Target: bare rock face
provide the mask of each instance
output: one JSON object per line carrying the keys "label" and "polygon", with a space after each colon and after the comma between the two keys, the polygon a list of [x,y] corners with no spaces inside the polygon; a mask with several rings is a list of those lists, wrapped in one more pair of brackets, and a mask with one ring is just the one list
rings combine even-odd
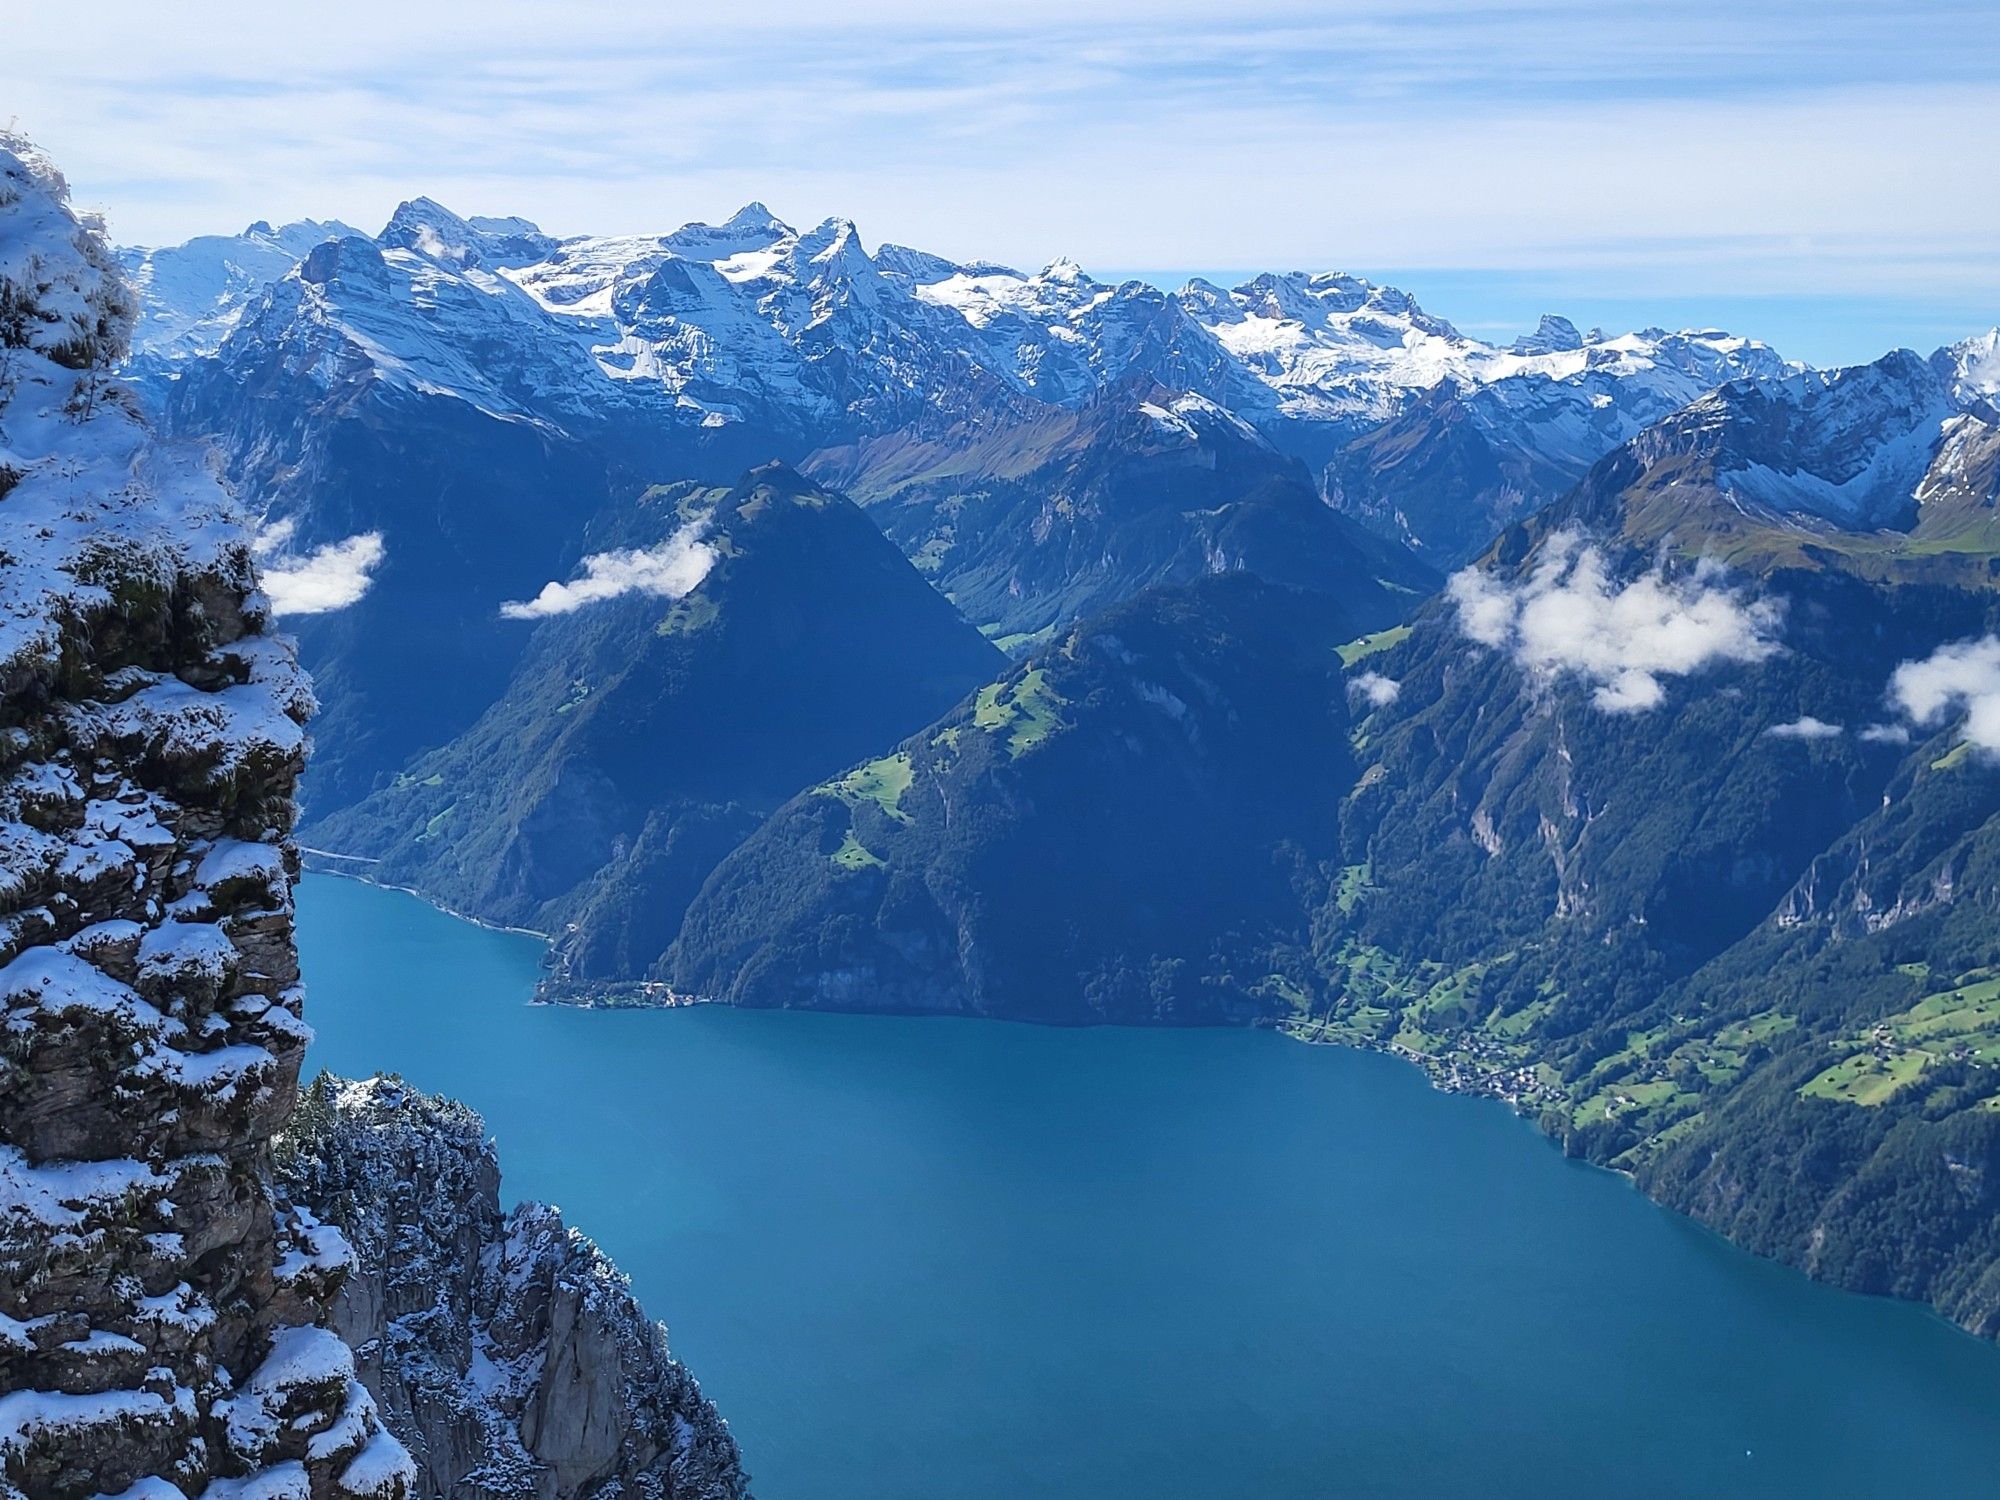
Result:
{"label": "bare rock face", "polygon": [[321,1499],[407,1496],[414,1471],[325,1317],[352,1257],[339,1236],[286,1204],[273,1185],[270,1142],[294,1104],[306,1040],[292,935],[293,797],[312,698],[287,646],[269,637],[243,521],[202,464],[158,446],[106,369],[124,350],[134,306],[96,226],[71,212],[60,175],[23,140],[0,132],[0,1496],[76,1500],[97,1496]]}
{"label": "bare rock face", "polygon": [[334,1305],[333,1325],[357,1353],[360,1372],[418,1464],[417,1494],[456,1497],[655,1497],[659,1500],[745,1500],[748,1486],[735,1442],[691,1375],[669,1354],[664,1327],[648,1321],[624,1279],[589,1239],[566,1227],[558,1210],[533,1203],[500,1212],[497,1159],[478,1116],[461,1104],[421,1094],[392,1078],[351,1083],[324,1075],[309,1089],[278,1149],[279,1174],[292,1198],[346,1235],[358,1263]]}

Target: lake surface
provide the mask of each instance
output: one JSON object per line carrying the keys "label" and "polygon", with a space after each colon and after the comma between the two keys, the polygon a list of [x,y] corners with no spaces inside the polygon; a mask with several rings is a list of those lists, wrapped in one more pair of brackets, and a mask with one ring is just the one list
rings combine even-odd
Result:
{"label": "lake surface", "polygon": [[540,945],[448,918],[410,897],[322,875],[302,884],[300,930],[317,1064],[350,1074],[389,1070],[481,1109],[501,1145],[505,1194],[554,1201],[616,1258],[734,1427],[762,1500],[1313,1500],[1331,1497],[1971,1496],[2000,1490],[2000,1354],[1914,1307],[1838,1293],[1742,1253],[1644,1200],[1620,1178],[1569,1162],[1501,1104],[1442,1095],[1393,1058],[1294,1044],[1269,1033],[1045,1029],[994,1023],[724,1011],[597,1013],[527,1006]]}

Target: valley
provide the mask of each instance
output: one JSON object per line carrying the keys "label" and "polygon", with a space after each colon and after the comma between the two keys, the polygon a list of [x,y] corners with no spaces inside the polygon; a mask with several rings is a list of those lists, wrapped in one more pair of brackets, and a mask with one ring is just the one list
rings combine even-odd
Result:
{"label": "valley", "polygon": [[988,1500],[1028,1493],[1068,1500],[1134,1488],[1172,1498],[1243,1492],[1288,1500],[1322,1496],[1329,1471],[1355,1496],[1768,1493],[1949,1495],[1977,1491],[1999,1454],[1987,1416],[2000,1394],[2000,1356],[1912,1306],[1839,1294],[1733,1248],[1648,1203],[1619,1178],[1566,1161],[1494,1103],[1436,1093],[1404,1062],[1235,1028],[1058,1028],[951,1019],[755,1012],[713,1005],[673,1011],[593,1012],[530,1004],[540,945],[456,923],[401,894],[310,875],[301,890],[301,939],[318,1031],[311,1066],[394,1069],[418,1087],[461,1094],[499,1137],[509,1193],[554,1198],[600,1239],[650,1305],[674,1309],[674,1341],[731,1422],[760,1492],[850,1500],[886,1492]]}
{"label": "valley", "polygon": [[[553,935],[542,997],[602,1008],[684,1003],[1255,1028],[1401,1054],[1450,1086],[1503,1096],[1563,1145],[1763,1251],[1855,1289],[1924,1298],[1982,1334],[2000,1327],[2000,1245],[1983,1185],[2000,1145],[1977,1010],[1938,999],[1997,963],[1985,873],[2000,790],[1976,717],[1986,680],[1954,663],[2000,623],[1989,528],[2000,486],[1992,335],[1825,372],[1720,331],[1607,334],[1555,318],[1506,348],[1471,338],[1395,289],[1333,274],[1113,286],[1064,261],[1032,273],[864,243],[844,219],[798,231],[761,207],[646,238],[549,237],[524,220],[462,218],[428,199],[405,203],[372,241],[334,226],[277,282],[217,287],[227,318],[206,324],[170,306],[214,246],[127,253],[150,311],[139,337],[169,427],[216,442],[236,483],[267,496],[279,567],[312,574],[358,536],[381,539],[355,601],[295,617],[323,702],[305,840],[469,916]],[[1926,710],[1895,684],[1932,669],[1960,681]],[[382,643],[437,637],[445,654],[418,670]],[[284,409],[276,429],[230,395],[250,388]],[[1812,1141],[1820,1170],[1803,1179],[1775,1165]]]}
{"label": "valley", "polygon": [[116,249],[43,153],[0,131],[0,1064],[0,1491],[41,1500],[494,1495],[587,1500],[873,1495],[1326,1494],[1649,1494],[1969,1492],[1991,1471],[2000,1328],[2000,330],[1824,369],[1720,329],[1583,330],[1557,313],[1507,341],[1465,332],[1398,288],[1332,270],[1103,283],[1066,258],[1031,271],[876,242],[843,217],[797,229],[762,205],[657,233],[561,234],[412,197],[373,235],[332,217]]}

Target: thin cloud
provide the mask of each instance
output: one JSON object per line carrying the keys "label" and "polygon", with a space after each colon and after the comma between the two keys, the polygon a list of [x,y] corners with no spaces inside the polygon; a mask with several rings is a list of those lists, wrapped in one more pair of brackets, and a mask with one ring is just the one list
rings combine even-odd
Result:
{"label": "thin cloud", "polygon": [[[194,24],[171,8],[108,0],[88,20],[29,6],[11,38],[25,57],[11,103],[129,243],[305,215],[379,223],[398,199],[426,191],[466,211],[525,213],[562,232],[656,231],[760,197],[798,221],[845,213],[870,237],[1038,265],[1061,251],[1096,266],[1642,268],[1691,292],[1995,286],[2000,200],[1968,194],[1937,139],[1976,139],[2000,129],[2000,90],[1984,63],[2000,40],[2000,10],[1947,0],[1924,27],[1863,7],[1694,0],[1670,13],[1568,0],[1529,7],[1462,1],[1342,6],[1258,0],[1225,18],[1191,0],[959,9],[888,0],[832,8],[786,4],[736,16],[577,3],[551,37],[544,5],[495,3],[470,37],[454,12],[361,0],[338,34],[305,34],[281,8],[218,0]],[[1315,193],[1298,193],[1300,162],[1332,163]],[[1578,180],[1601,186],[1588,203],[1566,188]]]}
{"label": "thin cloud", "polygon": [[1814,741],[1836,738],[1844,735],[1845,729],[1841,724],[1828,722],[1811,715],[1804,715],[1797,719],[1770,727],[1764,731],[1765,735],[1772,738]]}
{"label": "thin cloud", "polygon": [[1572,532],[1551,537],[1543,556],[1526,580],[1513,584],[1471,567],[1451,577],[1446,592],[1456,607],[1461,628],[1471,639],[1506,652],[1529,673],[1548,680],[1573,675],[1594,686],[1593,703],[1608,713],[1641,712],[1657,706],[1665,699],[1664,678],[1685,677],[1718,662],[1759,662],[1774,653],[1781,610],[1775,601],[1749,599],[1723,582],[1719,571],[1705,564],[1677,579],[1658,567],[1622,585],[1613,578],[1601,551]]}
{"label": "thin cloud", "polygon": [[2000,754],[2000,637],[1990,635],[1942,646],[1925,658],[1902,663],[1892,675],[1889,692],[1892,702],[1918,727],[1933,727],[1957,715],[1962,739],[1984,752]]}
{"label": "thin cloud", "polygon": [[504,602],[499,612],[505,619],[530,620],[571,613],[586,606],[635,593],[678,600],[701,584],[718,556],[714,547],[701,539],[701,526],[696,522],[655,548],[619,550],[587,555],[581,561],[581,576],[568,582],[551,581],[532,600]]}

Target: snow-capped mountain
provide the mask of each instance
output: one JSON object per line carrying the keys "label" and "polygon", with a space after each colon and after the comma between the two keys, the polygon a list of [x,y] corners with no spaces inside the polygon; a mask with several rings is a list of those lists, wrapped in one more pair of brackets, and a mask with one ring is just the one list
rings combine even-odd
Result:
{"label": "snow-capped mountain", "polygon": [[1599,462],[1575,494],[1545,514],[1546,524],[1558,528],[1576,521],[1651,548],[1661,543],[1754,566],[1839,564],[1872,576],[1950,576],[1983,585],[2000,532],[2000,420],[1980,376],[1981,362],[2000,341],[2000,330],[1939,351],[1928,359],[1898,350],[1869,365],[1728,383],[1650,427]]}
{"label": "snow-capped mountain", "polygon": [[1958,412],[1951,387],[1928,362],[1901,350],[1871,365],[1824,372],[1806,372],[1780,380],[1729,385],[1695,403],[1669,427],[1692,436],[1714,432],[1716,477],[1721,489],[1740,502],[1784,514],[1811,516],[1845,529],[1861,530],[1907,524],[1916,486],[1938,445],[1944,423]]}
{"label": "snow-capped mountain", "polygon": [[[1585,334],[1557,316],[1508,348],[1470,338],[1399,290],[1340,274],[1264,274],[1230,290],[1199,279],[1172,293],[1139,281],[1103,283],[1064,259],[1032,273],[890,245],[869,254],[853,224],[836,218],[801,232],[753,203],[719,225],[697,223],[657,236],[551,238],[525,219],[464,219],[426,198],[405,203],[373,242],[318,224],[131,255],[151,276],[141,348],[178,357],[212,351],[237,370],[329,389],[339,382],[373,381],[575,431],[634,420],[664,431],[753,431],[768,454],[800,458],[817,447],[900,432],[988,431],[1046,404],[1075,407],[1134,377],[1197,394],[1241,416],[1321,474],[1328,498],[1378,530],[1449,562],[1576,479],[1591,462],[1642,427],[1731,378],[1776,378],[1794,369],[1763,344],[1714,331]],[[1486,486],[1458,503],[1472,521],[1445,525],[1397,462],[1345,455],[1349,445],[1415,412],[1426,423],[1450,401]],[[165,270],[196,262],[229,267],[227,283]],[[260,274],[272,284],[250,298],[241,283]],[[305,245],[333,232],[340,250]]]}
{"label": "snow-capped mountain", "polygon": [[135,336],[130,373],[145,384],[157,385],[189,358],[211,354],[235,326],[245,307],[264,286],[283,277],[314,245],[326,239],[353,236],[360,232],[339,221],[303,220],[276,228],[261,220],[234,236],[203,236],[169,248],[122,248],[117,256],[140,299],[141,319]]}

